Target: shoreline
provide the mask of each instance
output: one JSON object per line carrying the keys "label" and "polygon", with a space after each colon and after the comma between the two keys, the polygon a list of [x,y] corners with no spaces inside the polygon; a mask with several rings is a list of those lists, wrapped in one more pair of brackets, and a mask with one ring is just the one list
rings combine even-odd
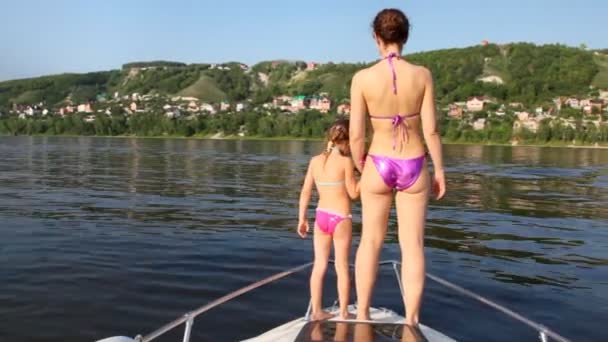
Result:
{"label": "shoreline", "polygon": [[[67,134],[57,135],[52,135],[40,134],[38,135],[0,135],[0,138],[7,137],[68,137],[75,138],[79,137],[96,138],[145,139],[175,139],[212,140],[239,140],[262,141],[323,141],[323,138],[282,137],[241,136],[218,136],[217,134],[211,135],[194,135],[189,137],[176,135],[146,136],[126,135],[107,136],[95,135],[71,135]],[[468,142],[450,141],[442,140],[442,145],[463,145],[486,146],[521,147],[565,148],[601,149],[608,149],[608,144],[595,144],[591,145],[577,144],[569,144],[556,142],[545,144],[524,143],[512,144],[508,143],[486,142]]]}

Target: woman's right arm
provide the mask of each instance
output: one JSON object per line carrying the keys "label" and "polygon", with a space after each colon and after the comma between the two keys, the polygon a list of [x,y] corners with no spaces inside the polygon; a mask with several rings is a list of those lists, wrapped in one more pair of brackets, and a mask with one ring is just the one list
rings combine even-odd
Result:
{"label": "woman's right arm", "polygon": [[421,115],[424,138],[428,147],[433,164],[434,169],[433,190],[437,199],[441,199],[445,193],[445,179],[443,161],[441,139],[437,123],[433,81],[431,72],[424,68],[425,76],[425,88],[421,111]]}
{"label": "woman's right arm", "polygon": [[345,168],[345,184],[349,197],[353,200],[357,199],[360,194],[360,188],[357,180],[354,174],[354,166],[352,160],[348,157]]}
{"label": "woman's right arm", "polygon": [[351,154],[356,168],[362,173],[363,169],[363,160],[365,152],[365,135],[366,115],[367,109],[362,89],[361,79],[362,71],[358,71],[353,77],[351,85],[351,103],[350,124],[349,133]]}

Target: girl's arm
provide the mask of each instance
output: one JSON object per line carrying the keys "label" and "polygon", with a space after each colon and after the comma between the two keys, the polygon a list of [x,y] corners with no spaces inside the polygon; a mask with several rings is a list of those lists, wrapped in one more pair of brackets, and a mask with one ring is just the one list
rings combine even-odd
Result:
{"label": "girl's arm", "polygon": [[298,234],[303,238],[305,238],[309,229],[308,218],[307,216],[309,203],[311,198],[314,182],[312,174],[312,161],[311,161],[308,168],[301,191],[300,195],[299,204],[299,211]]}
{"label": "girl's arm", "polygon": [[365,134],[366,116],[367,109],[361,86],[362,71],[358,71],[353,77],[351,87],[351,102],[350,125],[349,131],[350,139],[350,147],[353,160],[356,167],[361,173],[363,169],[363,159],[365,151]]}
{"label": "girl's arm", "polygon": [[353,161],[349,158],[346,163],[345,170],[345,183],[346,189],[350,198],[354,200],[359,197],[359,186],[354,174],[354,166]]}
{"label": "girl's arm", "polygon": [[431,71],[424,69],[425,75],[425,88],[421,111],[421,116],[424,138],[428,147],[433,164],[434,169],[433,190],[437,199],[441,199],[445,193],[445,181],[442,151],[442,147],[440,135],[437,128],[436,111],[434,100],[434,89]]}

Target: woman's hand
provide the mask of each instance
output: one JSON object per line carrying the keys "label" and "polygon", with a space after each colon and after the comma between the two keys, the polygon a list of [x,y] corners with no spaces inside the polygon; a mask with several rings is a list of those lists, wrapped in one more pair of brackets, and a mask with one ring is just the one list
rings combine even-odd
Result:
{"label": "woman's hand", "polygon": [[309,224],[307,220],[300,220],[298,224],[298,228],[297,229],[298,233],[301,238],[306,238],[309,230]]}
{"label": "woman's hand", "polygon": [[446,191],[445,178],[444,172],[443,170],[439,170],[434,172],[433,179],[432,190],[435,196],[435,200],[439,200],[444,197]]}

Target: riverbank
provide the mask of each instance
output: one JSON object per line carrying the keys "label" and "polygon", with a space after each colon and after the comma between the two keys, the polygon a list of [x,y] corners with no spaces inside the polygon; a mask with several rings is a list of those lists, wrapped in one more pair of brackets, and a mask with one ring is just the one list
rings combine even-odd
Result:
{"label": "riverbank", "polygon": [[[57,135],[37,134],[28,136],[45,137],[79,137],[102,138],[124,138],[151,139],[189,139],[212,140],[240,140],[263,141],[323,141],[325,138],[309,138],[283,136],[279,137],[249,136],[227,135],[227,136],[216,134],[194,135],[189,137],[180,135],[141,136],[133,135],[117,135],[113,136],[91,135],[73,135],[67,134]],[[488,142],[487,141],[481,142],[451,141],[444,138],[441,143],[448,145],[467,145],[490,146],[533,147],[566,148],[608,149],[608,144],[587,144],[556,142],[551,142],[542,144],[533,142],[526,142],[514,144],[510,143]],[[0,135],[0,138],[5,137],[14,137],[11,135]]]}

